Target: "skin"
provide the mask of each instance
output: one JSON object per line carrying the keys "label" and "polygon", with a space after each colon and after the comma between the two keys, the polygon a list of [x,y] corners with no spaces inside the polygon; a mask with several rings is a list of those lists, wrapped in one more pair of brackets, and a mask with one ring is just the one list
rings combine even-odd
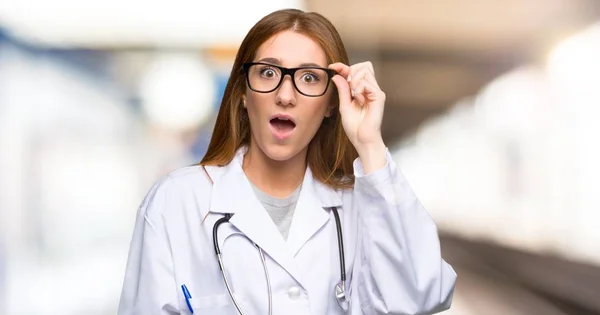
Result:
{"label": "skin", "polygon": [[[248,113],[251,129],[251,141],[243,163],[243,169],[248,179],[261,190],[272,196],[282,198],[287,196],[301,184],[306,170],[306,157],[308,145],[324,119],[330,115],[336,104],[331,103],[332,85],[322,97],[307,97],[296,91],[290,77],[286,76],[279,88],[270,93],[258,93],[247,88],[244,98],[244,106]],[[385,152],[386,148],[381,136],[381,123],[385,99],[385,95],[379,88],[375,79],[373,68],[370,62],[362,63],[350,66],[339,63],[327,65],[325,53],[321,47],[309,37],[293,31],[284,31],[273,36],[259,47],[254,62],[262,61],[290,68],[309,63],[333,69],[338,73],[331,81],[337,86],[340,100],[339,107],[344,129],[358,153],[366,173],[370,173],[386,165]],[[296,128],[289,138],[280,141],[273,135],[270,126],[270,118],[276,114],[286,114],[292,116],[296,123]]]}

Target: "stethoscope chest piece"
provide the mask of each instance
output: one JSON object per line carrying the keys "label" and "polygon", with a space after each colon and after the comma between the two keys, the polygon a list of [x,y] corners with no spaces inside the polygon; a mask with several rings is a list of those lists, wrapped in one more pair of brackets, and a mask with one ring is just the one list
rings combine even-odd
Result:
{"label": "stethoscope chest piece", "polygon": [[335,295],[336,301],[341,310],[345,312],[348,312],[350,304],[349,301],[346,296],[345,283],[341,282],[335,285]]}

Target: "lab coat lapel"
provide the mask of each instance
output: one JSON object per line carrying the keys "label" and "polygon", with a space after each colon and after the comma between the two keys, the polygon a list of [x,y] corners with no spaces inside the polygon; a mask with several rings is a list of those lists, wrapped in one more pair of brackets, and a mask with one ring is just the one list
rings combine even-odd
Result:
{"label": "lab coat lapel", "polygon": [[340,196],[335,190],[325,185],[314,178],[310,169],[311,168],[307,168],[298,202],[297,203],[289,233],[287,242],[289,251],[295,256],[308,240],[314,236],[330,219],[330,207],[339,207],[342,205]]}
{"label": "lab coat lapel", "polygon": [[237,157],[228,165],[223,168],[218,179],[214,179],[210,209],[214,213],[233,213],[230,223],[238,229],[282,267],[302,285],[301,276],[284,239],[271,218],[255,195],[253,190],[241,167],[243,156],[239,151]]}

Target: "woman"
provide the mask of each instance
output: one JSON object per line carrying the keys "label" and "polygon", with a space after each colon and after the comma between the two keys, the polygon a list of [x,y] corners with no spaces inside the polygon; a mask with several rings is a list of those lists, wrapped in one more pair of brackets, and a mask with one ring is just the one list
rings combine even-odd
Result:
{"label": "woman", "polygon": [[367,62],[349,66],[346,51],[335,28],[322,15],[294,10],[281,10],[264,17],[249,32],[240,47],[225,91],[208,151],[200,164],[173,171],[155,184],[140,207],[131,246],[119,314],[338,314],[424,314],[445,310],[450,306],[456,275],[442,258],[435,224],[422,207],[392,159],[382,139],[380,130],[385,98],[376,81],[372,65]]}

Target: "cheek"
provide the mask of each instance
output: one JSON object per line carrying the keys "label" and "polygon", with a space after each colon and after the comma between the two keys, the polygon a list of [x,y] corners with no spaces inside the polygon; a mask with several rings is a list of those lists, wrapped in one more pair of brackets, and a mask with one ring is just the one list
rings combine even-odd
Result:
{"label": "cheek", "polygon": [[324,118],[325,116],[329,111],[331,107],[329,101],[321,101],[311,105],[312,110],[313,108],[312,115],[316,117]]}
{"label": "cheek", "polygon": [[262,114],[263,110],[260,104],[264,104],[265,100],[261,100],[261,96],[249,95],[247,94],[246,98],[245,109],[247,111],[251,124],[259,119]]}
{"label": "cheek", "polygon": [[309,125],[316,131],[329,111],[329,104],[325,102],[320,102],[313,104],[306,104],[307,112],[305,117],[310,122]]}

